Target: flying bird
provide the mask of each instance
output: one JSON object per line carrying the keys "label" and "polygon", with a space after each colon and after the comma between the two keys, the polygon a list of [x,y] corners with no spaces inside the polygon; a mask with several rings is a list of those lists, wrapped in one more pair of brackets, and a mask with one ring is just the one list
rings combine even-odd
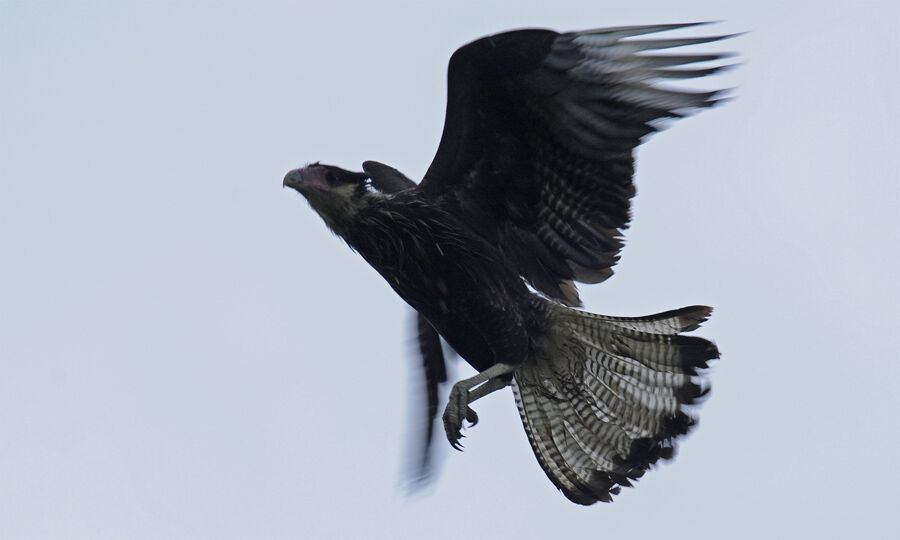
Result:
{"label": "flying bird", "polygon": [[282,184],[301,193],[330,229],[360,254],[418,314],[418,336],[428,392],[429,427],[438,412],[438,386],[446,377],[441,338],[479,373],[452,386],[441,420],[450,445],[460,450],[461,427],[478,421],[472,402],[509,385],[536,458],[553,484],[570,500],[584,505],[608,501],[660,460],[673,458],[677,439],[694,426],[693,407],[710,389],[704,369],[720,355],[714,343],[686,334],[707,319],[712,308],[692,306],[641,317],[604,316],[583,311],[575,282],[598,283],[610,278],[623,246],[622,231],[629,226],[636,146],[667,122],[723,101],[723,91],[690,91],[660,84],[667,81],[705,77],[729,66],[711,65],[729,54],[670,53],[667,49],[712,42],[731,36],[667,38],[645,35],[688,27],[697,23],[609,28],[567,33],[536,29],[510,31],[478,39],[458,49],[449,61],[446,118],[438,150],[423,179],[418,184],[390,166],[366,160],[360,173],[318,163],[288,172]]}

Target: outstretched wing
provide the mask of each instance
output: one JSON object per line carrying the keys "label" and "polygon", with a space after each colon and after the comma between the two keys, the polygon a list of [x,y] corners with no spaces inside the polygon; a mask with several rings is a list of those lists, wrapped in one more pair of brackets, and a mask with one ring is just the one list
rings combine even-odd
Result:
{"label": "outstretched wing", "polygon": [[439,149],[419,188],[423,193],[448,207],[504,251],[524,278],[543,293],[572,305],[581,304],[572,281],[596,283],[609,278],[623,244],[621,233],[628,226],[630,201],[635,192],[633,181],[633,151],[646,135],[660,128],[658,120],[681,117],[721,100],[720,92],[692,92],[659,87],[661,81],[707,76],[726,66],[679,68],[725,58],[725,54],[658,54],[660,50],[715,41],[729,36],[659,39],[632,39],[637,36],[685,27],[692,24],[622,27],[561,34],[547,30],[518,30],[479,39],[455,51],[448,68],[448,100],[445,123]]}

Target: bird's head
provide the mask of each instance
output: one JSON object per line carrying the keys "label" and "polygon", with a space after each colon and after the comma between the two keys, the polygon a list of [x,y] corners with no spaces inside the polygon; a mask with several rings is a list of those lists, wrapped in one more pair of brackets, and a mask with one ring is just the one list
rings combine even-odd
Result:
{"label": "bird's head", "polygon": [[368,174],[349,171],[333,166],[315,163],[305,167],[288,172],[283,181],[283,186],[291,187],[303,195],[312,207],[333,231],[341,235],[344,224],[351,219],[370,192],[368,185]]}

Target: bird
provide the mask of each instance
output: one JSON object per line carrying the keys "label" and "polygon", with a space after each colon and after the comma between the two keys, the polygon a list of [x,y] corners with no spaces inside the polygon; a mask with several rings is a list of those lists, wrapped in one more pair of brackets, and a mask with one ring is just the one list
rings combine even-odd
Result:
{"label": "bird", "polygon": [[364,258],[416,313],[417,336],[427,391],[426,452],[438,416],[438,387],[447,377],[442,340],[478,373],[452,385],[441,420],[449,445],[461,451],[462,430],[479,422],[472,402],[510,386],[528,439],[541,469],[568,500],[583,505],[609,501],[661,460],[673,459],[678,441],[694,427],[696,407],[709,392],[708,364],[721,356],[713,341],[685,333],[699,328],[713,310],[700,304],[638,317],[607,316],[584,311],[576,283],[593,284],[609,279],[620,256],[634,198],[635,149],[651,134],[669,126],[672,121],[730,99],[726,90],[688,90],[666,82],[705,77],[733,66],[718,61],[733,54],[668,50],[718,41],[733,36],[659,37],[663,33],[706,22],[614,27],[564,33],[536,28],[506,31],[472,41],[456,50],[448,61],[446,117],[437,151],[421,182],[416,183],[394,167],[367,160],[359,172],[317,162],[287,172],[282,185],[298,191],[333,233]]}

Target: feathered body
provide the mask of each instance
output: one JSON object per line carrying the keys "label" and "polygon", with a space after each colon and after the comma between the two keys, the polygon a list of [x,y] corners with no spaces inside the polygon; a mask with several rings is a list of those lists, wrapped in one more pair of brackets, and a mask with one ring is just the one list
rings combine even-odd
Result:
{"label": "feathered body", "polygon": [[502,252],[477,235],[452,214],[425,200],[413,190],[390,196],[374,196],[359,208],[353,221],[340,235],[374,267],[404,300],[426,319],[451,346],[477,370],[482,371],[494,364],[509,359],[525,359],[534,351],[533,341],[546,322],[537,297],[531,293]]}
{"label": "feathered body", "polygon": [[488,393],[511,384],[533,450],[549,478],[570,499],[583,505],[607,500],[658,460],[673,456],[675,440],[695,423],[687,409],[708,390],[700,372],[719,352],[710,341],[680,334],[698,327],[712,309],[697,305],[646,317],[626,318],[595,315],[566,307],[581,304],[573,281],[593,283],[609,278],[622,246],[621,231],[627,227],[633,187],[633,150],[660,118],[672,118],[715,103],[717,92],[685,92],[656,88],[654,79],[703,76],[720,68],[669,69],[674,66],[717,59],[722,55],[653,56],[637,53],[721,39],[628,40],[634,36],[686,25],[651,27],[629,27],[565,34],[544,30],[523,30],[483,38],[458,50],[450,60],[447,118],[439,150],[423,181],[417,185],[396,170],[376,162],[365,162],[362,174],[319,163],[288,173],[284,182],[302,193],[331,229],[363,256],[419,315],[419,336],[429,396],[428,421],[436,415],[437,385],[446,376],[438,335],[480,373],[454,386],[443,422],[451,443],[457,447],[463,419],[478,420],[468,404]]}

